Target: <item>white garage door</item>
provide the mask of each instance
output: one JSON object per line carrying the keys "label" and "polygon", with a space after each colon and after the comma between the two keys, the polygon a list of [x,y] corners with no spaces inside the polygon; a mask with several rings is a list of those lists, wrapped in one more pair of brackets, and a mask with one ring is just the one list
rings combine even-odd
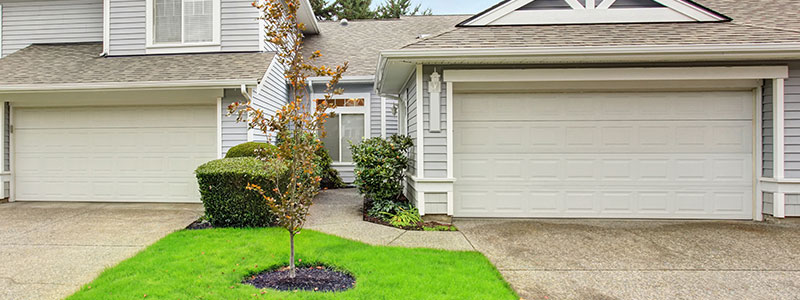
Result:
{"label": "white garage door", "polygon": [[98,201],[121,202],[199,202],[199,193],[193,172],[199,165],[216,157],[216,115],[214,106],[201,106],[186,105],[180,106],[40,108],[14,108],[15,138],[16,199],[23,201]]}
{"label": "white garage door", "polygon": [[454,171],[456,179],[454,205],[455,215],[462,217],[567,217],[751,219],[753,199],[753,115],[754,97],[752,92],[723,91],[719,92],[675,92],[495,94],[456,94],[454,110]]}

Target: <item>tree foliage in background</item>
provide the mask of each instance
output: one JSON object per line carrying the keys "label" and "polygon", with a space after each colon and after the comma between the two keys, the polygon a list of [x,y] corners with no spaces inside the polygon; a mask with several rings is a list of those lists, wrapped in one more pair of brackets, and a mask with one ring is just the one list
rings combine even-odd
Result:
{"label": "tree foliage in background", "polygon": [[422,9],[420,4],[412,8],[411,0],[387,0],[373,11],[370,7],[373,1],[369,0],[333,0],[331,3],[326,0],[311,0],[312,7],[317,18],[324,20],[337,20],[346,19],[350,20],[367,19],[379,19],[398,18],[409,15],[432,15],[431,9]]}
{"label": "tree foliage in background", "polygon": [[[318,194],[321,178],[317,172],[316,153],[322,145],[318,136],[312,133],[318,132],[324,138],[324,123],[330,116],[327,103],[335,95],[343,92],[335,88],[347,68],[347,63],[333,68],[314,65],[314,61],[322,55],[318,50],[308,57],[302,55],[305,24],[299,22],[297,15],[301,0],[266,0],[262,2],[257,1],[252,4],[262,11],[267,40],[277,46],[276,55],[279,62],[286,67],[285,77],[293,89],[293,99],[273,116],[267,116],[250,102],[244,103],[235,103],[228,107],[230,114],[238,113],[238,121],[248,121],[249,128],[256,128],[268,135],[275,131],[278,148],[274,157],[259,155],[262,160],[279,173],[275,178],[289,178],[285,180],[275,180],[271,186],[265,187],[249,182],[246,188],[258,192],[268,204],[275,218],[275,224],[287,230],[290,236],[290,256],[289,275],[291,279],[296,277],[294,238],[302,229],[314,197]],[[311,101],[308,94],[307,79],[312,76],[317,77],[330,77],[323,101],[312,111],[305,105]]]}
{"label": "tree foliage in background", "polygon": [[425,15],[432,15],[432,12],[430,8],[421,11],[421,4],[411,8],[411,0],[387,0],[384,4],[380,5],[376,10],[376,14],[378,18],[384,19],[391,18],[400,18],[401,16],[418,15],[416,14]]}

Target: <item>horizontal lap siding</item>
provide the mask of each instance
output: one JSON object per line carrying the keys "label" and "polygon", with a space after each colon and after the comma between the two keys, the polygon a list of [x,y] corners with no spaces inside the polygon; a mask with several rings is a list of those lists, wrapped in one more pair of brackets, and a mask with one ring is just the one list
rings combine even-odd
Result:
{"label": "horizontal lap siding", "polygon": [[3,7],[2,16],[2,55],[5,56],[34,43],[96,42],[101,42],[103,38],[103,0],[54,0],[52,1],[0,1]]}
{"label": "horizontal lap siding", "polygon": [[136,55],[145,54],[146,36],[146,4],[145,0],[110,0],[110,6],[109,55]]}
{"label": "horizontal lap siding", "polygon": [[800,194],[785,195],[785,215],[788,217],[800,217]]}
{"label": "horizontal lap siding", "polygon": [[762,193],[763,199],[763,203],[762,212],[766,214],[772,215],[773,211],[773,194],[771,193],[764,192]]}
{"label": "horizontal lap siding", "polygon": [[[146,0],[110,0],[110,28],[109,55],[138,55],[145,54],[146,46]],[[246,0],[222,0],[220,15],[220,36],[221,50],[227,52],[258,51],[260,41],[258,20],[259,11],[251,6],[252,1]],[[102,8],[101,10],[100,36],[102,41]]]}
{"label": "horizontal lap siding", "polygon": [[763,141],[762,139],[763,161],[763,177],[773,177],[773,111],[772,80],[765,80],[763,91],[762,118],[763,118],[762,127]]}
{"label": "horizontal lap siding", "polygon": [[790,64],[790,77],[785,80],[785,135],[785,178],[800,178],[800,64]]}
{"label": "horizontal lap siding", "polygon": [[[287,103],[289,98],[289,90],[284,75],[284,67],[274,58],[257,88],[253,92],[252,98],[254,106],[262,111],[264,115],[268,118],[275,115],[277,111]],[[254,136],[254,141],[275,143],[274,134],[265,134],[258,129],[255,129]]]}
{"label": "horizontal lap siding", "polygon": [[236,89],[226,89],[222,101],[222,108],[220,113],[222,114],[222,147],[223,157],[231,147],[232,147],[247,141],[247,124],[244,122],[237,122],[237,118],[238,114],[234,114],[228,117],[228,106],[235,102],[244,102],[245,100],[240,91]]}
{"label": "horizontal lap siding", "polygon": [[369,117],[370,119],[369,124],[370,128],[368,130],[369,135],[367,137],[381,137],[381,98],[370,85],[370,100]]}
{"label": "horizontal lap siding", "polygon": [[[440,114],[440,132],[434,132],[430,131],[430,123],[431,101],[428,87],[430,80],[430,76],[433,72],[433,68],[425,68],[425,74],[423,78],[423,117],[424,139],[423,147],[424,155],[424,178],[447,178],[447,161],[446,142],[447,136],[446,132],[447,128],[446,120],[447,104],[446,98],[447,92],[446,84],[442,83],[439,102]],[[442,72],[441,68],[438,72]]]}
{"label": "horizontal lap siding", "polygon": [[407,122],[407,132],[415,146],[410,148],[409,159],[408,172],[416,176],[417,171],[416,166],[417,149],[416,146],[419,141],[417,139],[417,111],[416,96],[417,92],[416,79],[416,71],[411,76],[408,83],[406,85],[406,92],[407,98],[406,102]]}
{"label": "horizontal lap siding", "polygon": [[393,108],[400,103],[395,99],[387,98],[386,101],[385,113],[386,115],[386,132],[387,136],[395,135],[399,133],[398,122],[398,116],[393,112]]}
{"label": "horizontal lap siding", "polygon": [[252,1],[234,0],[222,0],[221,3],[221,50],[227,52],[258,51],[260,39],[259,34],[259,24],[257,19],[259,16],[259,10],[251,5]]}

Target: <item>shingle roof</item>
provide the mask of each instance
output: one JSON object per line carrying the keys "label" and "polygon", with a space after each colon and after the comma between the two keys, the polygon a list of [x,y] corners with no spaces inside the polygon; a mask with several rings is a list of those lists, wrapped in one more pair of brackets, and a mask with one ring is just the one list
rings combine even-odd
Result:
{"label": "shingle roof", "polygon": [[374,75],[380,51],[390,49],[396,49],[418,40],[419,35],[434,35],[456,27],[454,26],[470,16],[464,15],[450,15],[448,16],[411,16],[387,20],[363,20],[349,21],[348,26],[341,26],[339,22],[327,21],[319,22],[321,34],[305,37],[304,49],[311,51],[321,50],[323,56],[317,62],[327,66],[334,66],[349,61],[348,76]]}
{"label": "shingle roof", "polygon": [[696,0],[697,3],[732,18],[732,22],[710,23],[672,23],[626,24],[560,25],[466,27],[451,28],[448,32],[409,44],[403,48],[415,49],[450,48],[498,48],[521,47],[586,46],[616,46],[661,45],[783,43],[800,43],[800,18],[797,14],[800,9],[800,2],[789,0]]}
{"label": "shingle roof", "polygon": [[219,53],[197,54],[159,55],[112,57],[101,57],[102,43],[68,43],[66,44],[35,44],[0,59],[0,86],[19,85],[34,85],[100,83],[118,83],[180,81],[240,80],[257,82],[267,69],[274,54],[270,53]]}

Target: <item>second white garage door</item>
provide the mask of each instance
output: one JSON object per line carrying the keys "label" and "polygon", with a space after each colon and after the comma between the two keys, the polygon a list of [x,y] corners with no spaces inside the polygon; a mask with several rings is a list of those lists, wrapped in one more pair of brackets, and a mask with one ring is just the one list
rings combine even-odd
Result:
{"label": "second white garage door", "polygon": [[144,106],[49,108],[14,108],[15,137],[15,187],[16,201],[92,201],[115,202],[199,202],[199,194],[193,172],[200,164],[216,158],[216,106],[198,105],[177,106]]}
{"label": "second white garage door", "polygon": [[752,219],[753,187],[753,115],[754,97],[751,91],[708,92],[546,93],[526,94],[456,94],[454,104],[454,171],[457,181],[455,185],[454,214],[460,217],[572,217],[742,219]]}

